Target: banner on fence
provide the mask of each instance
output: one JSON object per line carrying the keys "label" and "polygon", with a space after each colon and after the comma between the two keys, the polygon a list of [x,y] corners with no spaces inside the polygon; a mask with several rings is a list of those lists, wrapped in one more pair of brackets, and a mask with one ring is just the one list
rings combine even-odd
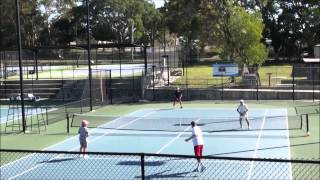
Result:
{"label": "banner on fence", "polygon": [[238,76],[239,74],[239,72],[238,65],[234,63],[232,64],[213,64],[213,76]]}

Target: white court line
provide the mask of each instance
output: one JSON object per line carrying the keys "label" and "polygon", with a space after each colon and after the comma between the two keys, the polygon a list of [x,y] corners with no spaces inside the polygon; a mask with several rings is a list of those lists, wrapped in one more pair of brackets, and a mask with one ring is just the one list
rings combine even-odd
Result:
{"label": "white court line", "polygon": [[[289,134],[289,130],[287,130],[287,134],[288,148],[288,159],[291,159],[291,152],[290,145]],[[289,179],[291,180],[293,179],[292,174],[292,165],[290,161],[289,164]],[[288,114],[287,109],[285,109],[286,119],[285,119],[286,121],[287,129],[289,129]]]}
{"label": "white court line", "polygon": [[[133,120],[118,127],[114,130],[109,131],[109,132],[104,133],[99,137],[95,138],[90,142],[93,142],[103,137],[104,136],[113,132],[117,130],[116,129],[122,128],[139,120],[155,112],[156,111],[152,111],[150,112],[149,112],[143,116],[142,116],[138,118],[133,119]],[[14,176],[9,178],[8,180],[14,179],[18,177],[35,169],[38,167],[39,167],[44,164],[46,163],[44,162],[42,163],[41,163],[20,173]],[[63,155],[58,155],[54,157],[50,159],[49,160],[49,161],[53,160],[62,156]],[[72,151],[80,147],[78,146],[75,147],[67,151]],[[113,121],[109,122],[110,123]],[[108,124],[107,122],[106,124]],[[76,135],[75,137],[77,137]]]}
{"label": "white court line", "polygon": [[[266,119],[266,115],[268,111],[268,109],[266,109],[264,114],[263,121],[260,128],[258,139],[256,143],[255,148],[254,154],[252,158],[256,158],[257,154],[257,150],[258,150],[261,138],[261,137],[263,130],[264,124]],[[251,176],[253,167],[254,161],[252,161],[251,160],[249,173],[247,179],[248,180],[252,177]]]}

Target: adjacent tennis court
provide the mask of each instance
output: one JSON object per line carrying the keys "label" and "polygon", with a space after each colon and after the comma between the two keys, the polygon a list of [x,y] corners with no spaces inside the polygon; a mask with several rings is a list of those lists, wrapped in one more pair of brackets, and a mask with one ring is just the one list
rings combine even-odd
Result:
{"label": "adjacent tennis court", "polygon": [[[21,121],[22,111],[21,113],[21,108],[12,109],[4,108],[0,108],[0,124],[2,124],[8,122],[12,122],[13,120],[17,121]],[[27,117],[30,117],[38,114],[39,115],[46,112],[48,110],[45,108],[27,107],[25,113]]]}
{"label": "adjacent tennis court", "polygon": [[[241,130],[238,118],[238,114],[234,109],[224,108],[207,108],[165,109],[145,108],[120,117],[114,117],[114,120],[104,124],[102,119],[108,120],[112,116],[86,115],[74,115],[70,124],[74,126],[79,125],[80,119],[88,119],[91,123],[88,152],[126,152],[168,154],[193,155],[193,146],[191,142],[187,142],[183,140],[191,135],[190,121],[195,121],[203,131],[205,143],[204,150],[204,156],[223,156],[253,158],[277,158],[290,159],[289,129],[305,126],[302,120],[298,118],[290,118],[287,113],[287,109],[266,109],[262,108],[250,109],[249,119],[251,127],[250,131],[245,125]],[[52,154],[41,157],[41,155],[33,154],[1,167],[2,179],[37,179],[42,171],[54,170],[72,167],[75,162],[81,162],[81,166],[77,167],[77,171],[72,171],[71,177],[75,178],[79,176],[79,172],[90,170],[93,179],[103,177],[107,170],[109,179],[119,179],[118,167],[134,173],[129,177],[140,178],[138,163],[139,157],[120,158],[115,155],[104,157],[97,155],[90,155],[88,159],[81,158],[72,154]],[[210,178],[218,168],[220,173],[214,177],[226,178],[235,174],[245,179],[257,179],[262,173],[261,164],[250,161],[231,162],[205,159],[204,164],[207,168],[201,173],[194,171],[197,160],[189,158],[169,158],[146,156],[146,177],[155,178]],[[265,168],[278,179],[292,179],[292,170],[291,163],[270,164],[265,164]],[[69,151],[78,151],[79,147],[78,136],[75,136],[46,149],[48,150]],[[96,166],[101,161],[109,161],[108,167]],[[55,174],[56,179],[64,179],[66,174]],[[235,173],[229,174],[230,168]],[[35,164],[25,163],[31,161]]]}

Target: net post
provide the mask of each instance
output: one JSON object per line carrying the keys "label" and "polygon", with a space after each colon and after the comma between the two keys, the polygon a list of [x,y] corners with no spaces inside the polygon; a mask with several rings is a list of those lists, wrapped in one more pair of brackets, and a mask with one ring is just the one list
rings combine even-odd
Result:
{"label": "net post", "polygon": [[49,125],[48,116],[48,107],[45,108],[46,118],[46,125]]}
{"label": "net post", "polygon": [[141,153],[140,158],[141,156],[141,179],[144,180],[145,180],[145,159],[144,155],[145,157],[144,153]]}
{"label": "net post", "polygon": [[303,115],[300,115],[300,129],[302,129],[303,125]]}
{"label": "net post", "polygon": [[66,116],[67,124],[67,132],[69,135],[70,130],[69,125],[69,114],[67,112]]}

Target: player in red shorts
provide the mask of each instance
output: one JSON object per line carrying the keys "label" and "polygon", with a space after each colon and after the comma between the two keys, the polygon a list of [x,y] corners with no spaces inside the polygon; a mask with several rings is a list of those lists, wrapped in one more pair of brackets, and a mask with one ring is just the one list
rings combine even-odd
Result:
{"label": "player in red shorts", "polygon": [[184,108],[182,106],[182,91],[181,93],[179,86],[176,91],[175,90],[174,95],[173,106],[174,108],[176,103],[180,103],[180,108]]}
{"label": "player in red shorts", "polygon": [[201,159],[203,151],[203,147],[204,143],[202,132],[200,128],[198,127],[194,121],[191,122],[192,131],[192,135],[184,141],[188,142],[191,138],[194,146],[194,152],[196,157],[197,155],[197,166],[196,170],[199,172],[202,172],[205,168],[206,167],[202,164]]}

